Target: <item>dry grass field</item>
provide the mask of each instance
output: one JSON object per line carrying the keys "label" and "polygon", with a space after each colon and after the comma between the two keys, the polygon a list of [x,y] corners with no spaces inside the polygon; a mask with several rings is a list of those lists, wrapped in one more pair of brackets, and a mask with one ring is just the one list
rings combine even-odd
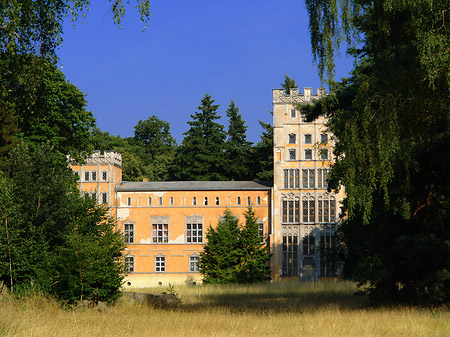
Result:
{"label": "dry grass field", "polygon": [[[352,283],[331,283],[297,284],[277,284],[250,286],[217,286],[175,287],[183,302],[178,309],[172,310],[155,309],[142,306],[120,303],[107,312],[99,312],[95,309],[83,309],[73,310],[61,308],[56,302],[37,296],[26,300],[6,299],[0,302],[0,336],[83,336],[171,336],[209,336],[348,336],[450,336],[450,310],[445,308],[435,309],[427,309],[400,307],[386,308],[369,308],[363,297],[352,296],[355,289]],[[140,290],[157,294],[166,289],[162,287]]]}

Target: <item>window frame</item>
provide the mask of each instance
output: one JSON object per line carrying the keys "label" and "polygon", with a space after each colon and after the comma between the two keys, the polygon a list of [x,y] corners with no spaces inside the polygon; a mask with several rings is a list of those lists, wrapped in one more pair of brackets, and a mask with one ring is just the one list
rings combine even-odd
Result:
{"label": "window frame", "polygon": [[159,253],[154,256],[154,262],[155,272],[161,273],[166,272],[166,256],[161,253]]}
{"label": "window frame", "polygon": [[198,253],[194,253],[190,255],[189,256],[189,272],[192,273],[196,273],[200,272],[199,269],[200,256]]}
{"label": "window frame", "polygon": [[124,240],[125,244],[134,244],[134,240],[135,234],[134,229],[134,222],[125,222],[123,225],[123,232]]}
{"label": "window frame", "polygon": [[313,150],[310,148],[306,149],[305,150],[305,160],[313,160]]}
{"label": "window frame", "polygon": [[124,261],[125,269],[127,273],[131,273],[134,272],[135,268],[135,262],[134,255],[128,254],[124,256]]}
{"label": "window frame", "polygon": [[155,244],[162,244],[169,243],[169,216],[151,216],[151,231],[152,243]]}
{"label": "window frame", "polygon": [[288,150],[289,154],[289,161],[293,161],[297,160],[296,157],[297,159],[296,153],[296,149],[290,149]]}
{"label": "window frame", "polygon": [[307,133],[309,134],[304,134],[304,144],[312,144],[312,134],[311,134]]}
{"label": "window frame", "polygon": [[203,238],[204,230],[204,225],[203,216],[191,215],[193,216],[185,216],[185,242],[189,244],[203,244],[204,242]]}
{"label": "window frame", "polygon": [[296,144],[296,134],[294,133],[292,133],[288,135],[288,144]]}

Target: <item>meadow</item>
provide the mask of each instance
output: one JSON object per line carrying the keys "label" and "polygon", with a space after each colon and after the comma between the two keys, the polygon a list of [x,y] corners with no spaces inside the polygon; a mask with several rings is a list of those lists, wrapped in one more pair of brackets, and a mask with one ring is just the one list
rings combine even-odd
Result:
{"label": "meadow", "polygon": [[[241,285],[219,286],[180,286],[175,288],[183,302],[176,310],[157,309],[120,302],[106,312],[100,312],[95,309],[77,309],[63,308],[53,300],[40,296],[17,299],[10,297],[0,301],[0,336],[153,336],[157,337],[194,336],[334,336],[450,336],[450,308],[382,307],[371,307],[365,297],[352,295],[356,289],[354,284],[345,282],[324,282],[309,284],[271,284],[247,286]],[[139,290],[157,294],[167,289],[163,287]]]}

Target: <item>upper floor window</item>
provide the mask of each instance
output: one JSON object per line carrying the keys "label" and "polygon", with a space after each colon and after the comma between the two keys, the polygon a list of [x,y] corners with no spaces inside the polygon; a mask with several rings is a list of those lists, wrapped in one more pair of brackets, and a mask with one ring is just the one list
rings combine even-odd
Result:
{"label": "upper floor window", "polygon": [[241,205],[241,199],[239,195],[237,198],[237,205]]}
{"label": "upper floor window", "polygon": [[220,203],[219,197],[216,197],[215,200],[215,204],[217,205],[221,204]]}
{"label": "upper floor window", "polygon": [[291,144],[296,144],[296,134],[289,134],[288,139],[288,143]]}
{"label": "upper floor window", "polygon": [[106,181],[108,176],[108,172],[106,171],[102,171],[102,180],[105,181]]}
{"label": "upper floor window", "polygon": [[107,204],[108,200],[108,194],[106,192],[102,192],[101,197],[102,195],[102,204]]}
{"label": "upper floor window", "polygon": [[208,205],[208,199],[206,196],[204,199],[204,205]]}
{"label": "upper floor window", "polygon": [[173,206],[174,204],[174,198],[172,197],[170,197],[170,206]]}
{"label": "upper floor window", "polygon": [[323,148],[321,149],[320,150],[320,156],[321,160],[328,160],[328,149]]}
{"label": "upper floor window", "polygon": [[296,150],[294,149],[290,149],[289,152],[289,160],[295,160],[296,158]]}
{"label": "upper floor window", "polygon": [[282,222],[285,223],[299,223],[299,198],[297,197],[289,197],[285,196],[282,201]]}
{"label": "upper floor window", "polygon": [[162,206],[163,204],[163,198],[161,197],[159,197],[159,205]]}
{"label": "upper floor window", "polygon": [[261,205],[261,198],[259,195],[257,198],[257,205]]}
{"label": "upper floor window", "polygon": [[305,144],[312,144],[312,135],[310,134],[305,134]]}
{"label": "upper floor window", "polygon": [[134,224],[130,223],[125,223],[124,226],[124,240],[126,244],[129,244],[134,243]]}
{"label": "upper floor window", "polygon": [[305,152],[305,160],[312,160],[312,149],[306,149]]}
{"label": "upper floor window", "polygon": [[151,206],[152,206],[152,197],[149,197],[148,200],[148,205]]}
{"label": "upper floor window", "polygon": [[203,241],[203,217],[197,216],[186,216],[186,242],[191,243],[202,243]]}
{"label": "upper floor window", "polygon": [[96,181],[97,179],[97,172],[96,171],[92,171],[92,181]]}
{"label": "upper floor window", "polygon": [[128,197],[127,200],[127,205],[130,206],[131,206],[131,197]]}
{"label": "upper floor window", "polygon": [[296,116],[296,109],[295,108],[291,108],[291,118],[295,118]]}
{"label": "upper floor window", "polygon": [[196,206],[195,205],[197,204],[197,200],[196,197],[193,197],[192,201],[192,205]]}
{"label": "upper floor window", "polygon": [[84,174],[84,179],[85,181],[89,181],[90,176],[90,172],[89,171],[85,171]]}
{"label": "upper floor window", "polygon": [[251,199],[249,195],[247,198],[247,205],[250,205],[251,203]]}
{"label": "upper floor window", "polygon": [[153,216],[151,217],[152,229],[152,242],[155,243],[167,243],[168,241],[168,233],[169,217],[167,216]]}
{"label": "upper floor window", "polygon": [[315,174],[314,169],[302,169],[302,187],[304,188],[308,188],[313,189],[315,186]]}
{"label": "upper floor window", "polygon": [[302,205],[303,209],[303,222],[307,223],[308,222],[310,223],[315,222],[315,201],[313,197],[303,197]]}
{"label": "upper floor window", "polygon": [[295,188],[299,188],[299,169],[284,169],[284,188],[291,188],[291,189]]}
{"label": "upper floor window", "polygon": [[321,143],[326,144],[328,141],[328,134],[325,133],[320,135],[321,137]]}
{"label": "upper floor window", "polygon": [[259,238],[261,243],[264,243],[264,223],[259,221],[257,222],[258,224],[258,238]]}
{"label": "upper floor window", "polygon": [[335,222],[336,218],[336,199],[332,196],[331,196],[326,193],[323,196],[319,197],[318,202],[318,222],[323,223]]}
{"label": "upper floor window", "polygon": [[318,169],[318,188],[324,188],[324,189],[328,188],[328,169]]}

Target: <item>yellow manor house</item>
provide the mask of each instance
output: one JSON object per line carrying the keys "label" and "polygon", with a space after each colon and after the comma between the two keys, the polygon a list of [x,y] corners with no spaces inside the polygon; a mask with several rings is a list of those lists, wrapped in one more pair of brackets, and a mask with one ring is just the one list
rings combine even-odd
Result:
{"label": "yellow manor house", "polygon": [[129,273],[125,282],[126,287],[134,288],[172,284],[201,282],[202,277],[198,270],[200,254],[206,239],[206,232],[209,226],[216,226],[221,215],[228,208],[243,225],[245,212],[250,204],[258,220],[261,245],[268,245],[271,255],[271,279],[275,281],[292,280],[309,281],[338,276],[339,269],[333,257],[334,237],[338,225],[340,204],[343,198],[343,189],[337,194],[327,191],[327,176],[332,157],[333,138],[325,126],[326,121],[323,116],[313,122],[304,122],[297,108],[299,104],[309,104],[326,93],[320,88],[314,96],[311,88],[305,88],[302,93],[293,88],[287,96],[284,89],[273,89],[274,162],[274,182],[242,181],[228,181],[122,182],[122,158],[120,154],[112,151],[96,152],[82,165],[72,165],[72,169],[79,174],[79,192],[92,194],[101,203],[110,207],[111,214],[116,220],[116,230],[122,232],[126,243],[125,264]]}

